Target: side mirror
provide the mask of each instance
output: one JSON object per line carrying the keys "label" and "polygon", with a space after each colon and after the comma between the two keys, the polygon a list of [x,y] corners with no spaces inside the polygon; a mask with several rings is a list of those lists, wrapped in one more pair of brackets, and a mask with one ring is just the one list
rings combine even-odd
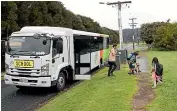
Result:
{"label": "side mirror", "polygon": [[52,59],[52,63],[55,63],[55,59]]}
{"label": "side mirror", "polygon": [[47,44],[47,40],[43,40],[43,45],[46,45]]}
{"label": "side mirror", "polygon": [[57,50],[55,49],[56,48],[52,49],[52,57],[53,57],[57,54]]}

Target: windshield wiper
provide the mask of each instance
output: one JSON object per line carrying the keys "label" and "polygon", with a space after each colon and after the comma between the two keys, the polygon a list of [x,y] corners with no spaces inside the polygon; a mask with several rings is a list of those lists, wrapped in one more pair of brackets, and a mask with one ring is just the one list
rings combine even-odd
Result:
{"label": "windshield wiper", "polygon": [[24,53],[20,53],[20,55],[24,55],[28,54],[30,56],[36,56],[34,57],[29,57],[32,58],[38,58],[40,56],[34,53],[36,52],[25,51],[21,50],[17,50],[16,52],[12,53],[10,57],[12,57],[18,53],[21,52],[26,52]]}
{"label": "windshield wiper", "polygon": [[36,56],[34,57],[29,57],[32,58],[38,58],[40,57],[36,54],[32,52],[28,53],[32,55],[30,56]]}
{"label": "windshield wiper", "polygon": [[12,53],[10,57],[12,57],[18,53],[19,52],[28,52],[26,51],[17,50],[16,52]]}

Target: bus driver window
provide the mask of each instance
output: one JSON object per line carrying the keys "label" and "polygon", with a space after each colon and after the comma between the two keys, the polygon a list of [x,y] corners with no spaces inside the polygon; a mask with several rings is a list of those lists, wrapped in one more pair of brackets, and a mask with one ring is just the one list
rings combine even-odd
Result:
{"label": "bus driver window", "polygon": [[52,55],[52,57],[54,57],[58,54],[62,54],[63,52],[63,39],[61,38],[57,38],[59,39],[54,39],[53,42]]}

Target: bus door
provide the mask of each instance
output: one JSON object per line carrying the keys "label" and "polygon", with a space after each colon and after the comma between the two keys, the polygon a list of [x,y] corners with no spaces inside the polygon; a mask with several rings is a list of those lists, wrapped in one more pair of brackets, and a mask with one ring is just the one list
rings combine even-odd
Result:
{"label": "bus door", "polygon": [[91,60],[90,45],[90,37],[88,36],[79,35],[75,35],[74,38],[74,48],[75,64],[75,80],[89,80],[91,77],[90,70],[91,72]]}

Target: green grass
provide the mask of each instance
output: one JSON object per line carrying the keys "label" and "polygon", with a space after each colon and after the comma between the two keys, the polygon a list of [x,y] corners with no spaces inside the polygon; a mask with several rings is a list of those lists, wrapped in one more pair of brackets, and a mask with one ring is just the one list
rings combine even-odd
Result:
{"label": "green grass", "polygon": [[132,101],[133,94],[135,94],[137,90],[137,83],[136,78],[135,76],[131,76],[127,74],[128,70],[128,67],[126,67],[121,69],[121,71],[116,71],[115,74],[116,76],[111,77],[107,77],[107,72],[108,68],[103,68],[105,69],[101,70],[94,75],[91,80],[83,82],[66,92],[60,95],[59,95],[53,100],[38,110],[41,111],[131,111],[132,105],[131,101]]}
{"label": "green grass", "polygon": [[5,80],[4,79],[5,72],[1,72],[1,80]]}
{"label": "green grass", "polygon": [[163,85],[159,86],[155,89],[156,94],[156,98],[147,106],[148,110],[149,111],[177,111],[177,51],[170,52],[160,51],[150,51],[147,53],[149,61],[149,66],[151,62],[153,57],[158,57],[159,60],[162,65],[163,63],[164,70],[164,74],[163,78],[164,82]]}

